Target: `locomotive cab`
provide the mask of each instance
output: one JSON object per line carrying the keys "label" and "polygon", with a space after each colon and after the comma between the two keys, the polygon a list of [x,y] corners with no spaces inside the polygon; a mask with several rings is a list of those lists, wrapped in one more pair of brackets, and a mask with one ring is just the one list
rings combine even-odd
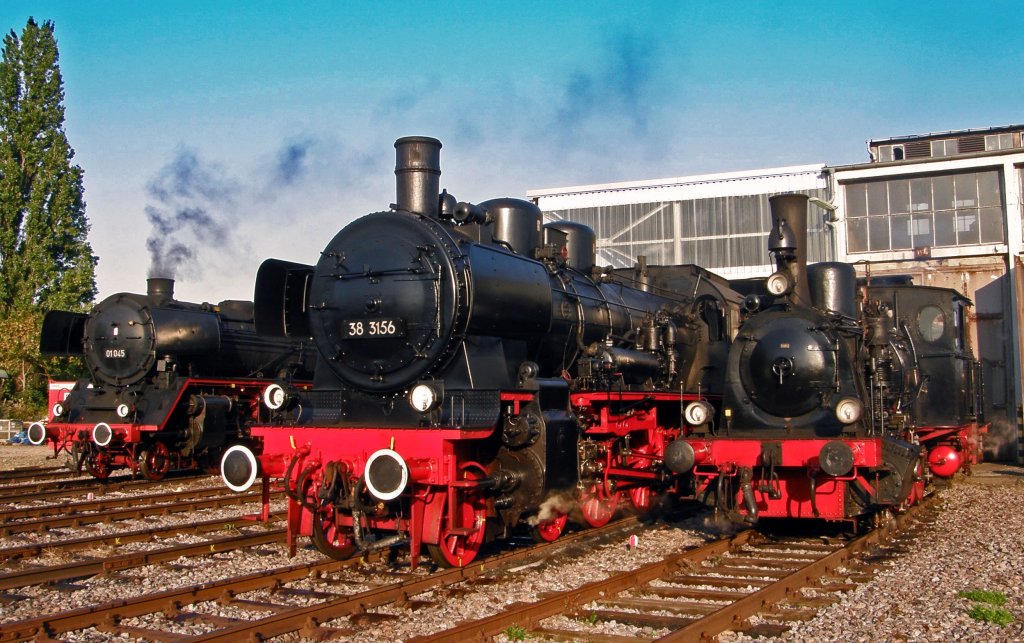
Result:
{"label": "locomotive cab", "polygon": [[[871,371],[869,377],[872,393],[873,422],[886,432],[899,431],[923,446],[929,474],[942,478],[948,478],[978,462],[982,437],[986,430],[984,422],[980,362],[973,356],[966,332],[966,314],[971,301],[952,289],[882,282],[878,285],[870,281],[863,289],[867,309],[876,312],[885,327],[890,328],[891,340],[880,348],[872,347]],[[876,391],[892,391],[887,398]]]}

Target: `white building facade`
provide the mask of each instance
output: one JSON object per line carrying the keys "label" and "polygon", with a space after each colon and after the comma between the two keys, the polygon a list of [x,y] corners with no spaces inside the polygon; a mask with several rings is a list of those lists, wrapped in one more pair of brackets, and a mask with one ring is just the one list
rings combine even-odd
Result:
{"label": "white building facade", "polygon": [[1024,428],[1021,377],[1024,354],[1020,320],[1024,312],[1024,240],[1022,198],[1024,187],[1024,125],[873,140],[869,142],[870,163],[843,166],[807,165],[738,172],[529,191],[527,196],[540,206],[547,220],[571,220],[591,226],[597,234],[598,263],[619,267],[629,267],[642,255],[652,264],[697,264],[732,280],[767,276],[772,270],[765,243],[771,225],[767,197],[784,192],[803,192],[823,207],[808,220],[809,263],[835,260],[855,264],[859,275],[911,274],[917,284],[956,288],[975,303],[968,330],[984,371],[987,421],[993,423],[985,442],[988,457],[1024,460]]}
{"label": "white building facade", "polygon": [[1024,150],[1021,138],[1024,125],[980,130],[965,130],[870,141],[871,163],[828,168],[837,208],[837,260],[855,264],[859,275],[911,274],[917,284],[955,288],[974,302],[967,328],[984,374],[986,420],[992,423],[985,440],[987,457],[1020,461],[1024,455],[1024,424],[1022,420],[1022,339],[1020,319],[1024,308],[1024,275],[1021,271],[1024,237],[1022,233],[1022,183],[1024,179]]}
{"label": "white building facade", "polygon": [[[570,220],[588,225],[596,231],[599,264],[630,268],[641,254],[652,264],[698,264],[730,279],[764,276],[773,271],[767,252],[767,235],[771,227],[768,196],[785,192],[800,192],[825,202],[831,200],[825,165],[819,164],[751,171],[529,191],[527,196],[538,204],[548,220]],[[834,245],[832,226],[826,225],[827,210],[809,222],[809,260],[813,262],[832,260]]]}

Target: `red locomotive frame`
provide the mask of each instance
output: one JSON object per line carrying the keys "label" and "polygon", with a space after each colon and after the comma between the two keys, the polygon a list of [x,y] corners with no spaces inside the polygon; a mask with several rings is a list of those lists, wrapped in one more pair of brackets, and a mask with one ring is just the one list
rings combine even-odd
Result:
{"label": "red locomotive frame", "polygon": [[[62,452],[74,455],[79,471],[84,468],[97,479],[106,479],[114,469],[128,468],[133,476],[141,474],[151,480],[160,480],[172,468],[197,468],[198,462],[192,457],[186,455],[159,435],[174,432],[176,422],[188,422],[186,408],[192,395],[225,397],[230,398],[233,404],[245,406],[239,416],[249,422],[258,419],[260,397],[266,385],[266,379],[184,378],[180,379],[162,400],[167,409],[158,425],[124,421],[113,409],[99,410],[87,422],[63,422],[55,417],[42,429],[46,435],[37,434],[33,440],[37,445],[48,441],[53,449],[55,459]],[[103,445],[95,443],[95,430],[101,426],[105,427]],[[90,389],[84,388],[82,394],[88,395]],[[74,389],[70,395],[75,395],[78,389]]]}

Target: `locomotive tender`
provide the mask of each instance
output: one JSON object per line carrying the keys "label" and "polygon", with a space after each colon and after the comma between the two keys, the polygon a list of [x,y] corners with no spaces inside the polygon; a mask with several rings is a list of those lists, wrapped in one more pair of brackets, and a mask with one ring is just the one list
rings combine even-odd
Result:
{"label": "locomotive tender", "polygon": [[964,298],[949,290],[894,286],[858,288],[850,265],[822,264],[807,268],[803,252],[808,203],[804,194],[772,197],[773,227],[768,243],[779,270],[744,296],[725,280],[697,266],[653,266],[641,258],[633,269],[598,269],[593,231],[571,221],[544,224],[535,204],[511,198],[468,204],[439,189],[439,140],[410,136],[396,141],[397,204],[353,221],[331,240],[314,266],[269,259],[261,267],[256,281],[255,316],[260,334],[313,338],[319,353],[312,390],[271,383],[262,397],[272,415],[251,427],[252,440],[231,447],[222,458],[221,474],[230,489],[245,490],[259,477],[282,479],[288,496],[288,543],[306,534],[323,553],[341,559],[358,552],[405,544],[415,567],[424,548],[441,566],[469,565],[483,542],[528,525],[537,539],[553,540],[561,534],[571,509],[592,527],[606,523],[622,503],[647,512],[660,496],[700,499],[742,521],[772,516],[850,520],[917,500],[931,475],[948,477],[977,459],[975,404],[934,407],[932,398],[972,395],[972,359],[963,340]]}
{"label": "locomotive tender", "polygon": [[52,405],[49,424],[32,424],[28,437],[33,444],[52,443],[56,454],[63,450],[74,453],[77,464],[99,479],[107,478],[115,468],[127,467],[153,480],[162,479],[171,468],[216,467],[225,448],[247,436],[247,426],[256,417],[267,378],[311,380],[314,352],[300,340],[267,339],[256,336],[252,302],[229,300],[216,305],[175,301],[172,279],[150,278],[146,294],[118,293],[97,304],[89,314],[51,310],[44,319],[40,342],[42,355],[83,356],[91,376],[78,381],[64,400]]}

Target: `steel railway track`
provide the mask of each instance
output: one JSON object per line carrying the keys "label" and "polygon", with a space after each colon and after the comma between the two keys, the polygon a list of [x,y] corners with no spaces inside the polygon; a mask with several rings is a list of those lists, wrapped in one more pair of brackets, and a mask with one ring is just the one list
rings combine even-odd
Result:
{"label": "steel railway track", "polygon": [[[341,562],[335,561],[296,565],[136,597],[0,625],[0,641],[58,637],[71,632],[95,628],[105,634],[134,636],[147,640],[202,640],[219,641],[256,640],[292,632],[314,638],[352,634],[353,628],[320,626],[324,622],[344,616],[363,615],[367,624],[375,619],[368,611],[384,605],[409,602],[414,595],[491,575],[497,571],[541,559],[568,545],[593,542],[605,538],[615,538],[636,525],[635,519],[626,518],[602,528],[569,534],[555,542],[503,554],[465,568],[443,570],[428,575],[392,569],[374,576],[395,578],[392,582],[378,583],[367,589],[345,590],[353,584],[352,580],[332,578],[333,574],[381,559],[386,553]],[[211,601],[249,612],[253,619],[228,618],[204,612],[200,604]],[[246,598],[245,594],[258,591],[272,592],[271,596],[304,596],[316,600],[314,604],[300,607],[262,597]],[[172,633],[173,624],[203,623],[207,633],[197,636]],[[288,588],[288,584],[310,578],[317,579],[317,590]],[[142,616],[170,621],[166,627],[156,628],[136,622]]]}
{"label": "steel railway track", "polygon": [[68,527],[80,527],[86,525],[195,511],[201,509],[239,505],[258,500],[261,496],[261,490],[240,494],[233,493],[221,487],[200,488],[143,496],[127,496],[123,498],[51,505],[41,507],[5,510],[0,512],[0,537],[27,532],[41,532]]}
{"label": "steel railway track", "polygon": [[[797,539],[765,539],[750,531],[675,555],[638,569],[575,589],[550,595],[530,604],[515,604],[500,613],[435,634],[411,639],[417,643],[457,642],[486,639],[512,628],[521,628],[530,635],[555,640],[590,640],[614,643],[639,640],[675,642],[709,640],[726,630],[740,630],[752,634],[776,635],[789,628],[785,623],[812,617],[818,607],[836,601],[835,593],[851,590],[871,576],[866,572],[877,560],[900,549],[886,549],[883,544],[927,516],[932,503],[927,502],[881,528],[841,545]],[[587,624],[611,620],[632,626],[665,629],[669,632],[660,637],[603,635],[587,631]],[[859,570],[836,575],[837,568],[860,566]],[[561,625],[545,625],[546,619],[556,619]],[[747,623],[753,616],[759,616],[756,623]]]}

